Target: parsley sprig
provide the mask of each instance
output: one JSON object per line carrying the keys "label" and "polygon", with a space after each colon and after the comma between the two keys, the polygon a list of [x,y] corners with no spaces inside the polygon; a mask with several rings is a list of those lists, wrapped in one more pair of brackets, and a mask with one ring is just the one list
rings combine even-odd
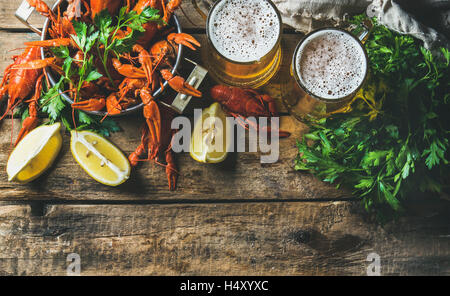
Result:
{"label": "parsley sprig", "polygon": [[[76,95],[74,102],[79,98],[79,93],[84,82],[90,82],[96,80],[103,76],[96,70],[93,60],[94,56],[90,53],[99,35],[99,31],[95,31],[95,27],[81,22],[73,21],[73,26],[76,34],[70,35],[82,53],[83,60],[75,60],[75,58],[71,57],[69,48],[65,46],[56,47],[52,49],[53,54],[57,57],[64,60],[62,67],[62,74],[59,81],[52,87],[49,88],[44,92],[39,101],[42,111],[48,114],[50,124],[56,121],[61,121],[68,130],[74,129],[76,124],[77,130],[90,130],[95,131],[105,136],[109,136],[112,132],[116,132],[120,130],[117,124],[111,119],[107,119],[103,121],[97,116],[92,116],[80,110],[74,110],[73,115],[70,105],[65,101],[61,95],[61,90],[67,89],[74,85],[73,91]],[[76,61],[80,66],[74,66]]]}
{"label": "parsley sprig", "polygon": [[[50,124],[60,120],[68,130],[72,130],[75,128],[74,124],[74,120],[72,117],[72,110],[70,105],[65,101],[61,95],[60,89],[62,89],[63,79],[62,79],[52,87],[44,91],[39,101],[41,107],[41,111],[47,113]],[[75,117],[76,129],[79,130],[90,130],[109,137],[111,133],[120,131],[120,128],[114,120],[109,117],[102,121],[100,116],[89,115],[81,110],[74,110]],[[23,115],[28,111],[25,108]]]}
{"label": "parsley sprig", "polygon": [[72,23],[76,34],[72,34],[71,37],[77,45],[82,54],[83,60],[77,61],[82,65],[77,69],[73,66],[74,58],[71,57],[68,47],[63,46],[52,48],[52,51],[55,56],[64,60],[62,68],[64,75],[60,78],[67,84],[76,83],[76,96],[73,101],[77,101],[79,92],[84,82],[90,82],[98,79],[103,76],[96,69],[93,61],[94,57],[90,52],[94,45],[99,35],[99,31],[95,31],[95,27],[82,22],[73,21]]}
{"label": "parsley sprig", "polygon": [[[71,35],[72,38],[78,46],[83,53],[83,57],[82,64],[78,72],[79,77],[77,89],[77,93],[80,91],[81,87],[84,82],[90,82],[96,80],[103,76],[95,68],[93,58],[94,60],[94,56],[90,54],[90,52],[96,41],[99,35],[99,31],[95,31],[95,27],[82,22],[73,21],[73,25],[76,35]],[[72,59],[69,56],[68,59]]]}
{"label": "parsley sprig", "polygon": [[[142,25],[149,22],[155,22],[159,24],[163,23],[162,19],[160,18],[159,11],[150,7],[146,7],[140,14],[132,10],[127,13],[127,7],[122,7],[117,17],[117,21],[115,23],[113,20],[107,9],[103,10],[95,16],[94,21],[95,25],[98,29],[98,39],[96,45],[97,51],[109,79],[114,84],[108,71],[107,65],[108,57],[112,51],[117,57],[122,53],[131,51],[132,47],[140,37],[144,34],[145,30]],[[132,31],[118,39],[118,31],[128,28]]]}
{"label": "parsley sprig", "polygon": [[[107,68],[108,57],[111,52],[117,56],[125,52],[129,52],[138,39],[145,31],[142,25],[150,21],[160,24],[164,23],[160,18],[157,10],[148,7],[138,14],[134,11],[127,12],[127,7],[122,7],[115,21],[106,9],[97,14],[94,20],[94,24],[87,24],[83,22],[73,21],[72,23],[76,34],[70,35],[82,54],[82,60],[77,60],[71,56],[71,50],[66,46],[52,48],[53,55],[63,60],[62,73],[59,81],[52,87],[48,87],[39,100],[42,111],[48,114],[51,123],[60,120],[68,130],[76,128],[82,130],[92,130],[109,137],[111,132],[115,132],[121,130],[111,118],[102,119],[97,116],[93,116],[79,110],[72,110],[68,104],[62,97],[60,91],[69,89],[76,94],[74,101],[79,100],[79,93],[84,83],[97,80],[103,75],[95,68],[93,49],[96,49],[106,74],[114,87],[114,83]],[[131,30],[124,36],[118,37],[118,32],[126,27]],[[27,116],[27,109],[20,109],[23,118]]]}

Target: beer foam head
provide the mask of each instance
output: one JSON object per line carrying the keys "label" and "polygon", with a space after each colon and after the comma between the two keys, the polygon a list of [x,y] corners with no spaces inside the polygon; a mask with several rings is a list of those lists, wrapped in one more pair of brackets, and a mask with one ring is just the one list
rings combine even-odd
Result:
{"label": "beer foam head", "polygon": [[348,33],[337,30],[329,29],[325,30],[321,30],[307,37],[302,43],[298,49],[295,62],[296,70],[300,80],[304,87],[317,97],[328,99],[336,99],[345,97],[353,93],[361,84],[365,77],[367,66],[367,62],[364,51],[359,42]]}
{"label": "beer foam head", "polygon": [[210,39],[215,48],[225,57],[233,61],[240,62],[251,62],[259,60],[271,51],[278,41],[281,24],[275,9],[268,1],[262,0],[226,0],[218,3],[210,13],[208,31]]}

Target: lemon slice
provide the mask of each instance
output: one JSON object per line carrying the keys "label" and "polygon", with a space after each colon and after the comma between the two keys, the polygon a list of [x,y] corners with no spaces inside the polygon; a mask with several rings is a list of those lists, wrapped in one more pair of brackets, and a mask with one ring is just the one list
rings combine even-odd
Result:
{"label": "lemon slice", "polygon": [[219,103],[215,102],[209,107],[204,109],[202,112],[201,120],[199,119],[195,124],[193,133],[191,138],[190,151],[190,155],[195,160],[204,163],[217,163],[222,162],[226,158],[230,143],[229,142],[226,135],[230,128],[228,121],[226,119],[226,115]]}
{"label": "lemon slice", "polygon": [[103,137],[95,133],[88,131],[71,131],[71,149],[73,156],[80,166],[95,180],[105,185],[114,186],[120,185],[128,179],[131,171],[129,161],[117,147]]}
{"label": "lemon slice", "polygon": [[7,166],[8,181],[16,181],[20,183],[27,183],[39,177],[46,169],[50,167],[58,154],[62,146],[61,126],[59,122],[52,125],[43,125],[33,130],[24,137],[18,144],[12,152],[8,159]]}

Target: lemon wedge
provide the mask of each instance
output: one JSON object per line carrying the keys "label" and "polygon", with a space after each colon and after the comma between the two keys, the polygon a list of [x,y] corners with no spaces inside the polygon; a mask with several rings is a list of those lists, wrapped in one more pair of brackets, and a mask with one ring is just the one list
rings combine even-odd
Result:
{"label": "lemon wedge", "polygon": [[230,127],[228,122],[226,119],[226,115],[219,103],[215,102],[210,107],[203,109],[201,117],[195,124],[191,139],[190,148],[190,154],[193,159],[199,162],[206,163],[217,163],[222,162],[226,158],[230,143],[227,138],[227,131],[230,131]]}
{"label": "lemon wedge", "polygon": [[116,186],[121,184],[129,178],[131,169],[128,159],[124,155],[117,147],[103,137],[93,132],[87,131],[71,131],[71,151],[75,159],[82,168],[95,180],[105,185],[112,186]]}
{"label": "lemon wedge", "polygon": [[9,157],[6,168],[8,176],[8,181],[15,181],[21,183],[27,183],[39,177],[44,171],[50,167],[58,154],[62,146],[61,126],[59,122],[52,125],[43,125],[33,130],[22,139],[14,149]]}

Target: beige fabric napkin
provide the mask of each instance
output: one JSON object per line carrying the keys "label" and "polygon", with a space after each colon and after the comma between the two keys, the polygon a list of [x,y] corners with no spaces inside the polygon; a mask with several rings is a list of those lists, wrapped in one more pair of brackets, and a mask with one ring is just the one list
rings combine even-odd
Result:
{"label": "beige fabric napkin", "polygon": [[[378,18],[379,22],[396,31],[409,34],[423,41],[425,46],[432,49],[441,46],[449,48],[450,44],[447,35],[450,29],[450,1],[432,0],[423,1],[387,0],[375,0],[367,7],[367,13],[370,17],[374,16]],[[428,25],[423,22],[433,25],[435,28]]]}
{"label": "beige fabric napkin", "polygon": [[424,45],[428,48],[433,48],[436,46],[450,46],[449,38],[450,28],[450,0],[334,0],[273,0],[283,17],[283,22],[305,33],[322,26],[329,25],[339,25],[347,16],[361,13],[366,11],[369,16],[376,16],[381,24],[385,25],[391,29],[403,33],[408,33],[424,41]]}
{"label": "beige fabric napkin", "polygon": [[365,11],[371,0],[272,0],[276,5],[282,16],[284,23],[304,33],[308,32],[317,28],[327,25],[331,26],[340,24],[348,15],[360,14]]}

